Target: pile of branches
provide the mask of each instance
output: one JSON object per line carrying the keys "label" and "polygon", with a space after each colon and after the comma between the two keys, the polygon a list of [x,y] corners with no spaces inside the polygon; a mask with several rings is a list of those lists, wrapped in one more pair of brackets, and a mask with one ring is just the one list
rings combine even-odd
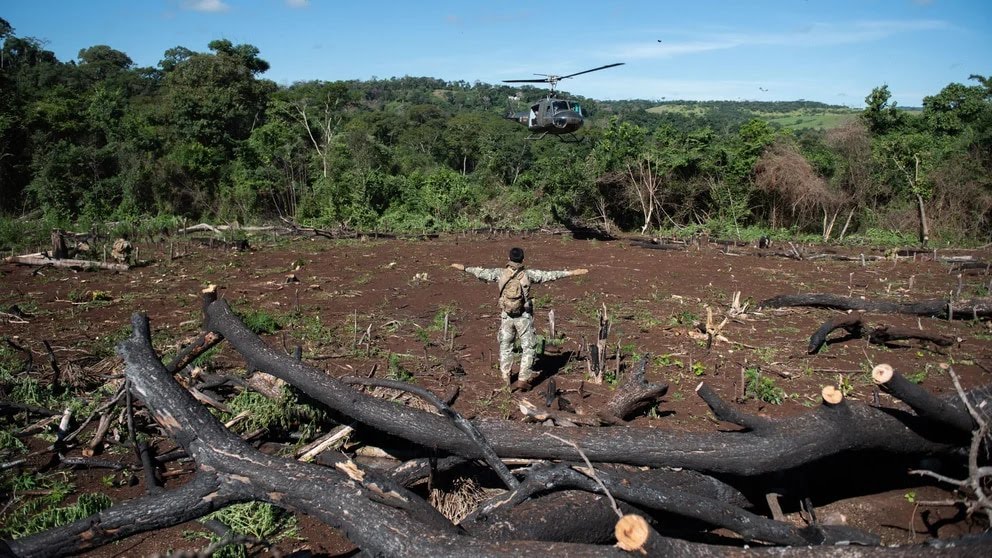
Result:
{"label": "pile of branches", "polygon": [[[165,435],[174,440],[197,466],[193,478],[180,487],[121,502],[88,518],[20,539],[0,543],[0,555],[49,557],[78,554],[133,535],[194,520],[234,503],[258,501],[307,514],[333,527],[369,556],[624,556],[628,554],[662,556],[934,556],[948,553],[986,555],[992,548],[989,537],[933,541],[923,545],[884,547],[875,534],[811,519],[805,526],[764,516],[750,498],[771,491],[769,478],[802,474],[809,466],[841,456],[886,455],[909,459],[928,455],[975,461],[970,480],[959,482],[974,489],[969,500],[981,510],[990,469],[977,461],[987,447],[988,426],[980,410],[989,408],[990,389],[960,390],[955,397],[938,398],[894,372],[877,376],[879,384],[913,411],[851,403],[828,385],[820,408],[787,420],[773,420],[743,412],[703,382],[695,390],[719,420],[737,427],[693,434],[624,424],[594,428],[553,426],[504,420],[468,420],[431,392],[408,384],[370,378],[336,379],[290,355],[272,349],[246,327],[225,301],[205,291],[203,334],[166,366],[155,352],[147,316],[133,315],[131,336],[119,345],[129,389]],[[401,465],[388,471],[362,466],[348,455],[327,451],[313,463],[265,454],[222,425],[174,375],[198,354],[224,340],[242,356],[248,369],[271,374],[321,405],[342,423],[403,443],[412,455]],[[455,524],[410,486],[466,463],[502,484],[498,495],[482,500]],[[427,402],[429,408],[399,405],[365,390],[370,385],[410,391]]]}

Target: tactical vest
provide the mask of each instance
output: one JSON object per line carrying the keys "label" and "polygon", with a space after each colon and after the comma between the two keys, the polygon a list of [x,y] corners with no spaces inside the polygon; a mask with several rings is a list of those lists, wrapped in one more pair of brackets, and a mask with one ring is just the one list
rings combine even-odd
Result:
{"label": "tactical vest", "polygon": [[526,310],[529,299],[529,290],[530,282],[525,269],[522,267],[515,269],[508,267],[504,269],[498,282],[500,292],[498,303],[502,312],[514,317],[521,315]]}

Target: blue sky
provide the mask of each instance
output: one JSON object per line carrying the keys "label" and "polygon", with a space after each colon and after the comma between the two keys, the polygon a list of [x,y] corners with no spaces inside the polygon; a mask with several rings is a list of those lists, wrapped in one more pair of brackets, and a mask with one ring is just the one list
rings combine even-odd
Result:
{"label": "blue sky", "polygon": [[860,107],[873,87],[886,83],[900,106],[921,106],[922,100],[952,82],[968,83],[969,74],[992,75],[992,2],[985,0],[762,0],[530,1],[332,0],[6,0],[0,12],[19,36],[39,38],[63,61],[75,60],[81,48],[104,44],[126,53],[140,66],[156,66],[167,49],[177,46],[206,52],[209,41],[220,38],[256,46],[272,68],[263,76],[286,86],[295,81],[385,78],[409,75],[487,83],[536,77],[536,73],[565,75],[617,61],[626,65],[564,80],[558,88],[594,99],[790,100],[803,99]]}

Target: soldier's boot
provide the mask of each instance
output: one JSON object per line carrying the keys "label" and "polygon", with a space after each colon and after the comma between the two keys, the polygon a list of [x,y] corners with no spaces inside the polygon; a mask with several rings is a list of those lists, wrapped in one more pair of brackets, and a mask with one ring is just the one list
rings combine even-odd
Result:
{"label": "soldier's boot", "polygon": [[512,361],[504,365],[502,362],[500,365],[500,375],[502,380],[505,385],[510,385],[511,381]]}
{"label": "soldier's boot", "polygon": [[534,363],[535,358],[534,349],[524,350],[521,358],[520,367],[520,371],[518,377],[518,381],[530,384],[535,383],[538,378],[538,374],[534,372],[532,368]]}

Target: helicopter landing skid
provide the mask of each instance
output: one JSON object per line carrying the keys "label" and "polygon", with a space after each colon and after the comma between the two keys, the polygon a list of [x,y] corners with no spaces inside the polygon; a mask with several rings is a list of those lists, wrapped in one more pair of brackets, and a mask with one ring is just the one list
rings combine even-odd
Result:
{"label": "helicopter landing skid", "polygon": [[[581,138],[571,133],[566,134],[554,134],[559,140],[565,143],[582,143],[585,138]],[[547,136],[549,132],[545,132],[539,135],[532,135],[527,138],[529,140],[538,140],[542,139]]]}

